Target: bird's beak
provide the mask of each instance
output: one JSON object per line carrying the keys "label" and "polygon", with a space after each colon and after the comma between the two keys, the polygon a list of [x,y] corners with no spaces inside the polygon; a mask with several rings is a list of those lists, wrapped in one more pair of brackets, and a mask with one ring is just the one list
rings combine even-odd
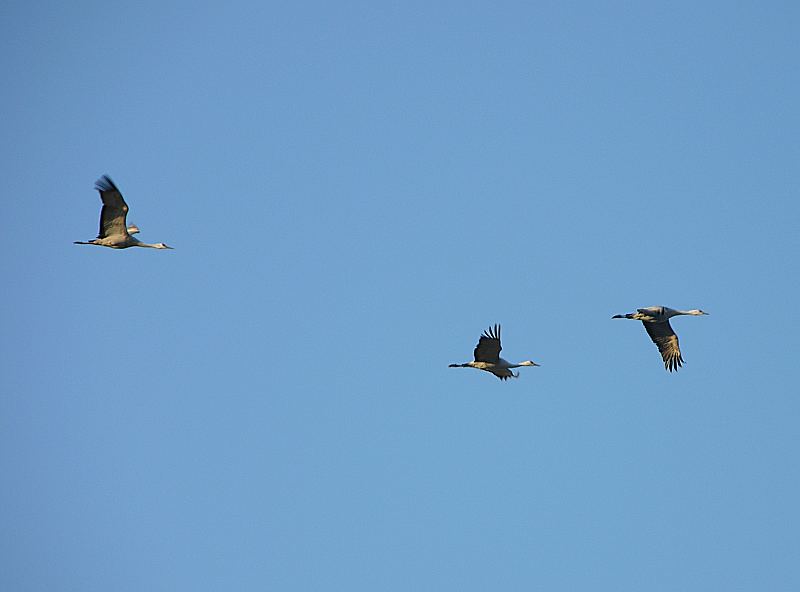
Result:
{"label": "bird's beak", "polygon": [[703,312],[703,316],[704,315],[708,316],[710,314],[706,312]]}

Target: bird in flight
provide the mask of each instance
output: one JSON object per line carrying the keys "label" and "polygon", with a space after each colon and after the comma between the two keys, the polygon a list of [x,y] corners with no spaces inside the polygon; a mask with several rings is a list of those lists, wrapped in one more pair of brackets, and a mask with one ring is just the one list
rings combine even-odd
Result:
{"label": "bird in flight", "polygon": [[130,247],[146,247],[160,249],[173,249],[163,243],[148,244],[140,241],[131,235],[139,233],[139,228],[134,225],[126,226],[128,207],[119,190],[108,176],[104,175],[95,183],[95,189],[99,192],[103,205],[101,211],[99,233],[96,239],[85,242],[75,240],[75,244],[86,244],[102,246],[118,249],[122,249]]}
{"label": "bird in flight", "polygon": [[683,311],[661,306],[641,308],[634,313],[613,316],[612,318],[624,318],[642,321],[645,328],[651,339],[656,345],[662,357],[666,369],[671,372],[681,367],[684,362],[679,346],[678,338],[669,323],[669,319],[675,316],[684,315],[698,316],[709,314],[701,310],[695,309]]}
{"label": "bird in flight", "polygon": [[504,359],[499,357],[501,349],[500,332],[500,325],[496,324],[488,328],[481,336],[477,345],[474,350],[474,361],[461,364],[449,364],[450,368],[457,367],[462,368],[471,367],[489,372],[504,381],[511,377],[517,378],[520,373],[514,373],[511,369],[526,366],[539,366],[539,364],[529,360],[513,364]]}

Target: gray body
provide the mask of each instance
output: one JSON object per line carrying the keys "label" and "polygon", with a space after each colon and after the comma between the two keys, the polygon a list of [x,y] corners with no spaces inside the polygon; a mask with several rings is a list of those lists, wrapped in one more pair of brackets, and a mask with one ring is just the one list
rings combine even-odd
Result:
{"label": "gray body", "polygon": [[486,371],[492,373],[500,379],[505,381],[509,378],[517,378],[520,373],[514,373],[511,369],[527,366],[539,366],[539,364],[529,360],[514,364],[498,356],[501,350],[500,335],[500,326],[496,325],[483,332],[474,351],[474,361],[461,364],[450,364],[449,367],[468,367]]}
{"label": "gray body", "polygon": [[122,249],[132,247],[144,247],[160,249],[173,249],[163,243],[148,244],[140,241],[131,235],[139,233],[139,228],[134,225],[126,226],[128,207],[119,190],[108,176],[104,175],[96,182],[95,188],[100,194],[103,205],[101,211],[99,232],[97,238],[85,242],[75,241],[75,244],[87,244],[107,247],[117,249]]}
{"label": "gray body", "polygon": [[685,310],[679,310],[661,306],[654,306],[639,309],[634,313],[613,316],[612,318],[623,318],[642,321],[645,329],[652,340],[656,345],[662,357],[666,370],[671,372],[677,370],[684,362],[680,349],[678,339],[669,322],[670,318],[681,315],[699,316],[708,314],[699,309]]}

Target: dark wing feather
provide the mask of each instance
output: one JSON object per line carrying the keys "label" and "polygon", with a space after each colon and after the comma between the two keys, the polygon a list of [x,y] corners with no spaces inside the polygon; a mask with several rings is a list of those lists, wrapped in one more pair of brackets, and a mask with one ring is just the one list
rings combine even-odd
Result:
{"label": "dark wing feather", "polygon": [[678,338],[671,327],[668,321],[662,322],[643,322],[644,327],[652,340],[658,348],[664,362],[665,368],[671,372],[681,366],[684,361],[680,351]]}
{"label": "dark wing feather", "polygon": [[475,361],[493,363],[498,363],[501,349],[500,336],[500,325],[495,325],[485,331],[480,338],[478,343],[474,350],[474,357]]}
{"label": "dark wing feather", "polygon": [[108,176],[104,175],[96,181],[95,189],[99,191],[103,205],[101,212],[99,233],[97,238],[105,238],[109,236],[116,236],[128,234],[127,230],[126,219],[128,208],[120,192],[111,179]]}
{"label": "dark wing feather", "polygon": [[510,372],[507,369],[505,374],[499,373],[495,370],[490,370],[491,373],[495,376],[502,381],[506,381],[507,380],[512,376]]}

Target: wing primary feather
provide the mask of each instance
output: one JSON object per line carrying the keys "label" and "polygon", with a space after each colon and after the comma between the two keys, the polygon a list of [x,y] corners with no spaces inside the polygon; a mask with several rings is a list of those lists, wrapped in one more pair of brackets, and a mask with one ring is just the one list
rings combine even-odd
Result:
{"label": "wing primary feather", "polygon": [[115,184],[108,175],[103,175],[96,181],[95,186],[96,190],[101,191],[119,191]]}
{"label": "wing primary feather", "polygon": [[657,347],[662,357],[666,369],[670,372],[676,371],[684,362],[680,349],[678,338],[668,321],[658,322],[653,322],[643,321],[643,325],[651,339]]}

